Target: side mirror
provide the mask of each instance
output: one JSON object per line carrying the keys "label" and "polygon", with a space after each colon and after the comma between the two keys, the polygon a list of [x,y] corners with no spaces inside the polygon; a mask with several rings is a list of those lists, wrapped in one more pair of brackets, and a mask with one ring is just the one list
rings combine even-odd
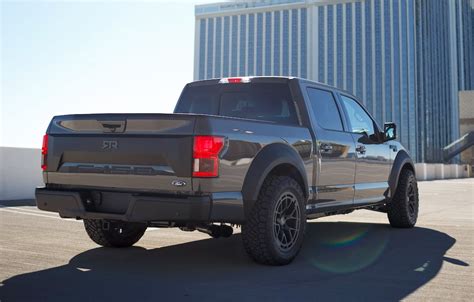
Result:
{"label": "side mirror", "polygon": [[397,137],[396,128],[396,124],[391,122],[389,122],[384,124],[384,141],[386,141],[395,140]]}

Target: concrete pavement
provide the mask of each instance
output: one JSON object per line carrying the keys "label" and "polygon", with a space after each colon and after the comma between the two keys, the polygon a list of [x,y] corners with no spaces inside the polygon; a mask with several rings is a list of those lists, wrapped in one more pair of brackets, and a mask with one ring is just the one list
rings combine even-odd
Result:
{"label": "concrete pavement", "polygon": [[303,249],[297,259],[288,266],[272,267],[255,264],[245,255],[238,232],[229,239],[212,239],[204,234],[196,232],[188,233],[175,229],[150,229],[134,248],[114,249],[98,247],[87,236],[80,221],[60,219],[56,214],[37,210],[33,201],[0,201],[0,301],[64,301],[113,300],[183,300],[188,301],[215,300],[236,301],[259,300],[286,301],[329,300],[414,301],[427,300],[474,301],[474,212],[474,179],[441,180],[419,183],[421,201],[419,222],[416,228],[407,230],[389,228],[386,214],[362,210],[348,215],[329,217],[313,221],[309,224]]}

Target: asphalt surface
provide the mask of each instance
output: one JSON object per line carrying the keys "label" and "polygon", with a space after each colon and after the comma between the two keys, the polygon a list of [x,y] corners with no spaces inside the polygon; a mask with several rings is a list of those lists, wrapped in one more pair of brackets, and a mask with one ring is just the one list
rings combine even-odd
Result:
{"label": "asphalt surface", "polygon": [[389,301],[403,300],[416,301],[436,300],[443,301],[474,301],[474,179],[457,180],[424,182],[419,184],[421,201],[419,222],[414,229],[390,229],[385,214],[363,210],[347,215],[323,218],[309,223],[303,248],[296,260],[288,266],[276,267],[264,266],[253,263],[243,252],[239,230],[230,239],[213,239],[199,232],[188,233],[175,229],[149,229],[135,247],[122,249],[104,248],[95,245],[87,236],[80,221],[60,219],[56,214],[36,210],[33,201],[2,201],[0,208],[0,301],[78,301],[103,300],[128,301],[163,300],[204,301],[208,300],[229,301],[257,300],[261,301],[340,300]]}

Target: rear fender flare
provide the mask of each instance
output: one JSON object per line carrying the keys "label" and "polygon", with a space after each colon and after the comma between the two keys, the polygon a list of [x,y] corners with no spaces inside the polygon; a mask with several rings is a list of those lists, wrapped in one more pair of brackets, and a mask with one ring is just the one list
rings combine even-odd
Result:
{"label": "rear fender flare", "polygon": [[245,216],[248,217],[256,201],[257,201],[260,190],[266,178],[275,167],[284,164],[288,164],[294,167],[299,173],[304,184],[302,189],[307,199],[309,195],[308,183],[302,158],[293,148],[283,143],[274,143],[263,148],[257,155],[253,161],[246,175],[243,185],[242,193],[244,201],[244,206]]}

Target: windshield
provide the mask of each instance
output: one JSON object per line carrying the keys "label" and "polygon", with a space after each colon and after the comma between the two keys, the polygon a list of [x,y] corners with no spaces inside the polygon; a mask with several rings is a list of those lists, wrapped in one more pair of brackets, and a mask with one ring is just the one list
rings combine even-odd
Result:
{"label": "windshield", "polygon": [[275,122],[285,124],[298,124],[297,115],[288,84],[272,83],[247,83],[243,84],[222,84],[195,86],[190,86],[186,87],[181,96],[174,113],[184,113],[207,114],[252,119]]}

